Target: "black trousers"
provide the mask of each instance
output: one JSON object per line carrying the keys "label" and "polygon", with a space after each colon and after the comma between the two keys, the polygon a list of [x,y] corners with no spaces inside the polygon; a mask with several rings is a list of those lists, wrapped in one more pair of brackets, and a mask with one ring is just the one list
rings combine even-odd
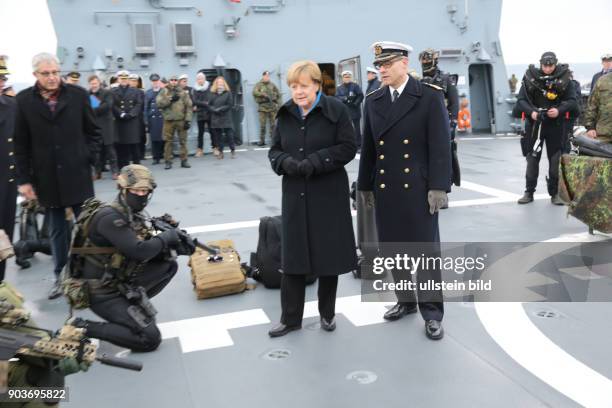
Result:
{"label": "black trousers", "polygon": [[162,140],[160,141],[151,141],[151,146],[153,159],[155,160],[159,160],[163,159],[164,141]]}
{"label": "black trousers", "polygon": [[[90,308],[94,313],[108,322],[96,322],[88,321],[87,336],[107,341],[122,347],[128,348],[134,351],[146,352],[155,350],[161,342],[161,334],[154,321],[146,327],[141,327],[128,313],[128,309],[132,304],[118,292],[110,295],[90,295]],[[155,261],[148,264],[145,268],[133,282],[133,286],[140,286],[144,287],[148,297],[151,298],[158,294],[167,285],[177,272],[178,266],[175,261]]]}
{"label": "black trousers", "polygon": [[224,148],[226,144],[229,144],[230,150],[235,151],[234,132],[232,128],[224,128],[222,129],[212,129],[212,133],[216,135],[215,139],[216,145],[221,153]]}
{"label": "black trousers", "polygon": [[[15,223],[16,208],[17,186],[14,181],[3,186],[3,193],[0,197],[0,229],[3,229],[12,241]],[[0,263],[0,283],[4,278],[7,260]]]}
{"label": "black trousers", "polygon": [[118,160],[118,165],[120,169],[127,165],[131,162],[134,164],[140,164],[141,149],[139,143],[135,143],[131,144],[115,144],[116,148]]}
{"label": "black trousers", "polygon": [[352,121],[355,131],[356,143],[359,150],[361,147],[362,139],[360,125],[361,118],[355,118],[357,119],[352,119]]}
{"label": "black trousers", "polygon": [[[197,123],[198,128],[197,141],[197,148],[199,149],[203,149],[203,145],[205,128],[208,127],[209,132],[212,135],[211,130],[210,123],[210,119],[206,120],[198,120]],[[212,148],[216,147],[216,144],[212,143]],[[211,137],[212,140],[212,136]]]}
{"label": "black trousers", "polygon": [[103,151],[99,153],[98,159],[96,165],[96,172],[101,173],[107,160],[109,163],[111,168],[111,172],[114,174],[120,173],[119,172],[117,157],[114,144],[112,144],[103,146]]}
{"label": "black trousers", "polygon": [[[547,180],[547,186],[548,192],[551,197],[557,194],[558,190],[559,170],[559,163],[562,152],[567,149],[568,141],[565,133],[566,125],[564,122],[556,121],[543,122],[540,136],[544,141],[549,164],[549,168]],[[543,150],[542,148],[535,156],[530,153],[526,157],[527,164],[526,173],[526,192],[534,193],[536,190],[537,182],[539,175],[539,165]]]}
{"label": "black trousers", "polygon": [[[71,230],[72,222],[66,219],[66,207],[59,207],[57,208],[47,208],[46,216],[49,222],[49,233],[51,248],[54,264],[54,271],[57,280],[67,261],[71,238]],[[79,217],[82,203],[71,206],[75,218]]]}
{"label": "black trousers", "polygon": [[[305,297],[306,275],[291,275],[283,274],[281,281],[281,304],[282,308],[281,323],[291,326],[301,325],[303,316]],[[324,276],[318,278],[318,305],[320,316],[328,320],[335,316],[335,309],[336,293],[338,280],[338,276]]]}

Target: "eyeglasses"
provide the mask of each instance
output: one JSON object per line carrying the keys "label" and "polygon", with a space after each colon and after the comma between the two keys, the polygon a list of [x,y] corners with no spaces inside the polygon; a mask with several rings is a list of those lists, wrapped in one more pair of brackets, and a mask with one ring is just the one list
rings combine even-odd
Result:
{"label": "eyeglasses", "polygon": [[383,62],[374,64],[374,67],[379,70],[382,68],[389,69],[393,64],[401,59],[402,58],[395,58],[388,61]]}
{"label": "eyeglasses", "polygon": [[37,74],[42,76],[46,78],[51,76],[55,77],[59,76],[60,72],[58,71],[48,71],[38,72],[37,70]]}

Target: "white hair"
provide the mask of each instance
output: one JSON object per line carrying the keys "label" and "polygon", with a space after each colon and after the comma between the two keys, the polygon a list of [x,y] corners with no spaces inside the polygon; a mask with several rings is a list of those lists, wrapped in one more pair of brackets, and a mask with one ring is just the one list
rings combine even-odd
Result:
{"label": "white hair", "polygon": [[51,62],[54,63],[59,66],[60,64],[59,60],[55,55],[48,53],[45,52],[37,54],[32,58],[32,67],[33,71],[37,71],[38,67],[41,63],[47,62]]}
{"label": "white hair", "polygon": [[203,72],[199,72],[196,76],[196,78],[206,78],[206,76]]}

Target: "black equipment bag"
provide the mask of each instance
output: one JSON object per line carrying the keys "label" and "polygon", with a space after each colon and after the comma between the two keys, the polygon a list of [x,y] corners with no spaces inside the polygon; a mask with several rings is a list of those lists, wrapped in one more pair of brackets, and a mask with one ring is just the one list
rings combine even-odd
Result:
{"label": "black equipment bag", "polygon": [[45,214],[45,210],[37,204],[36,200],[22,202],[19,217],[19,241],[14,244],[17,265],[24,269],[29,268],[31,265],[28,260],[32,258],[37,251],[51,256],[51,251],[48,227],[48,220],[46,214],[41,227],[37,219],[39,214]]}
{"label": "black equipment bag", "polygon": [[[257,252],[251,254],[250,264],[251,269],[248,276],[263,284],[267,288],[280,288],[281,284],[282,270],[282,263],[281,259],[282,247],[282,216],[266,217],[260,217],[259,232],[259,236],[257,248]],[[316,280],[316,276],[309,274],[306,278],[306,284],[313,284]]]}

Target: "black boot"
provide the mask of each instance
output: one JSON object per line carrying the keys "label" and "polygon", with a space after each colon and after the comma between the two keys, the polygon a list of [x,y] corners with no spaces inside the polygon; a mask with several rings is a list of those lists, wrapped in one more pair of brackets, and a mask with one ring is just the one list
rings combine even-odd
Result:
{"label": "black boot", "polygon": [[165,170],[171,169],[172,167],[172,162],[170,161],[166,161],[165,164]]}
{"label": "black boot", "polygon": [[191,166],[188,162],[187,160],[182,160],[181,163],[181,167],[184,168],[191,168]]}
{"label": "black boot", "polygon": [[268,333],[270,337],[280,337],[285,335],[293,331],[301,329],[301,325],[291,326],[286,325],[282,323],[280,323],[271,329],[270,329]]}
{"label": "black boot", "polygon": [[518,200],[518,204],[526,204],[531,202],[534,201],[533,194],[532,192],[525,192],[523,196]]}

